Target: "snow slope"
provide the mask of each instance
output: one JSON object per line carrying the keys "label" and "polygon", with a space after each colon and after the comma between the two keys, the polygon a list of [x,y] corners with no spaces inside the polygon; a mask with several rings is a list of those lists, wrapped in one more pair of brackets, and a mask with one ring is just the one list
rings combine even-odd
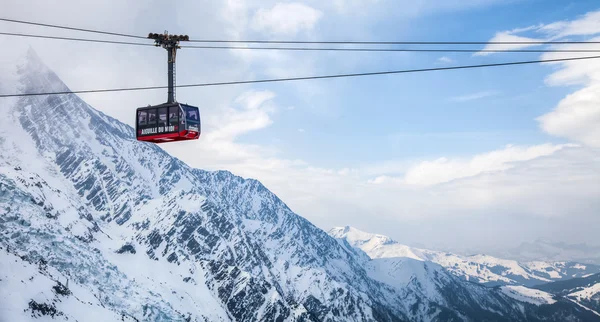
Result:
{"label": "snow slope", "polygon": [[595,274],[581,278],[577,278],[540,285],[535,287],[543,291],[551,293],[555,295],[565,297],[584,307],[597,313],[600,315],[600,274]]}
{"label": "snow slope", "polygon": [[501,288],[504,293],[518,300],[538,305],[547,304],[552,304],[556,302],[553,298],[551,294],[546,292],[529,288],[522,286],[515,286],[511,285],[509,286],[502,286]]}
{"label": "snow slope", "polygon": [[577,290],[568,294],[567,297],[575,301],[579,304],[591,310],[599,316],[600,316],[600,283],[596,283],[582,288],[578,288]]}
{"label": "snow slope", "polygon": [[[1,321],[24,321],[24,312],[27,317],[33,319],[42,315],[41,311],[50,311],[50,316],[57,320],[67,321],[68,320],[92,321],[121,320],[121,314],[102,305],[96,294],[85,288],[80,287],[76,284],[71,283],[68,288],[70,294],[62,294],[60,286],[65,284],[68,278],[52,267],[40,270],[40,265],[35,265],[23,260],[17,256],[8,252],[3,247],[0,251],[0,303]],[[46,303],[47,307],[42,305]]]}
{"label": "snow slope", "polygon": [[583,288],[584,289],[569,294],[570,297],[574,297],[580,300],[584,299],[589,300],[593,298],[591,297],[597,297],[600,293],[600,283],[599,283]]}

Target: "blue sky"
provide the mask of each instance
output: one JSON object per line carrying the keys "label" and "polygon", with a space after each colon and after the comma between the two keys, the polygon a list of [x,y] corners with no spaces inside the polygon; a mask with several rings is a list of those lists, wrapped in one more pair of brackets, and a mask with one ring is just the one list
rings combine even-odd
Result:
{"label": "blue sky", "polygon": [[[279,146],[289,158],[300,158],[326,167],[343,165],[352,166],[383,159],[436,157],[448,153],[461,155],[477,153],[511,144],[529,144],[565,141],[545,134],[538,127],[535,118],[551,109],[570,89],[544,87],[543,80],[552,67],[535,65],[458,71],[368,77],[360,79],[314,81],[314,86],[325,87],[330,91],[306,103],[294,90],[295,84],[267,85],[257,88],[276,89],[281,95],[276,99],[279,104],[296,106],[295,110],[275,115],[273,126],[245,136],[241,142],[259,142],[267,145],[273,137],[280,139]],[[371,29],[371,39],[434,40],[457,41],[490,39],[497,31],[567,19],[583,14],[594,8],[593,1],[574,3],[565,8],[564,1],[518,1],[505,5],[499,4],[465,11],[434,13],[410,19],[410,30],[395,32],[393,19],[380,22]],[[454,61],[443,65],[478,64],[518,60],[534,60],[540,58],[538,54],[505,53],[486,57],[474,57],[467,53],[454,54],[422,53],[335,53],[336,59],[348,58],[368,61],[367,67],[349,69],[355,71],[397,70],[433,66],[441,56],[451,57]],[[347,70],[327,68],[328,59],[321,59],[319,73],[342,72]],[[460,100],[457,97],[483,94],[480,99]],[[305,53],[292,55],[300,60]],[[306,132],[298,133],[297,128],[302,128]],[[343,39],[354,39],[351,35]]]}
{"label": "blue sky", "polygon": [[[482,250],[505,247],[540,238],[597,244],[600,204],[600,93],[600,64],[596,60],[548,65],[530,65],[481,69],[253,85],[179,89],[177,99],[200,106],[204,129],[200,141],[167,144],[164,149],[192,166],[210,170],[225,169],[242,176],[259,179],[298,213],[323,229],[351,224],[364,231],[386,234],[404,243],[456,250],[478,247]],[[6,17],[145,35],[149,32],[187,33],[191,38],[238,39],[453,41],[478,41],[526,39],[594,39],[600,36],[600,6],[596,1],[488,0],[332,0],[268,0],[142,1],[65,1],[54,5],[41,0],[6,0]],[[224,51],[182,49],[178,54],[178,84],[407,69],[566,57],[573,54],[475,54]],[[0,53],[0,67],[9,68],[29,46],[73,89],[83,89],[162,85],[166,83],[166,52],[155,48],[3,38],[0,44],[15,46],[15,51]],[[81,95],[92,106],[130,125],[136,107],[165,101],[166,91]],[[0,22],[2,30],[51,34],[46,30]],[[75,36],[70,32],[56,30],[53,35]]]}

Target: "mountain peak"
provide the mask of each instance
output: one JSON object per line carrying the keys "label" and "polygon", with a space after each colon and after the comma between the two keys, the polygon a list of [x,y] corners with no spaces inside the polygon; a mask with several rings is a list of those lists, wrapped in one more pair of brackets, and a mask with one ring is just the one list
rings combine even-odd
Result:
{"label": "mountain peak", "polygon": [[335,227],[328,232],[330,236],[340,239],[344,239],[351,245],[362,250],[372,258],[388,258],[401,257],[414,259],[420,261],[426,260],[426,255],[422,252],[427,252],[427,251],[410,247],[399,243],[387,236],[379,234],[368,233],[350,226],[343,227]]}
{"label": "mountain peak", "polygon": [[37,53],[33,48],[34,47],[29,46],[26,53],[25,57],[27,61],[33,62],[37,62],[42,63],[41,59]]}
{"label": "mountain peak", "polygon": [[345,239],[349,241],[356,242],[366,242],[372,239],[376,238],[382,240],[392,240],[387,236],[378,234],[368,233],[360,230],[351,226],[346,226],[342,227],[335,227],[329,230],[328,234],[334,238]]}
{"label": "mountain peak", "polygon": [[[66,84],[46,65],[42,59],[33,48],[29,47],[24,56],[15,66],[17,67],[18,82],[20,86],[19,91],[23,93],[56,92],[70,91]],[[42,98],[46,98],[43,95]]]}

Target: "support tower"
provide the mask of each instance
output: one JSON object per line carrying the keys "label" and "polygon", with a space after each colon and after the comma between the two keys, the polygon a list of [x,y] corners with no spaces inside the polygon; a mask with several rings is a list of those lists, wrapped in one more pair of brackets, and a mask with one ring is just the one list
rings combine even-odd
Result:
{"label": "support tower", "polygon": [[176,102],[175,90],[176,78],[176,74],[175,72],[176,68],[175,64],[176,58],[176,50],[182,48],[178,45],[180,41],[189,41],[189,36],[185,35],[170,35],[166,30],[164,34],[150,33],[148,36],[149,39],[155,39],[155,46],[162,47],[166,49],[168,53],[168,98],[167,103],[172,103]]}

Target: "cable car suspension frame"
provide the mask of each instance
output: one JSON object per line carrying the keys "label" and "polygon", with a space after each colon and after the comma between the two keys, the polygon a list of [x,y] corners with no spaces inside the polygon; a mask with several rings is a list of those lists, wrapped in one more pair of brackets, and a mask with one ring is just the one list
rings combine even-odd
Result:
{"label": "cable car suspension frame", "polygon": [[165,48],[168,53],[168,93],[167,102],[159,105],[137,108],[136,121],[137,140],[156,143],[163,143],[167,142],[198,139],[200,135],[201,130],[199,109],[197,107],[178,103],[175,94],[176,75],[175,71],[176,67],[176,56],[180,41],[189,41],[189,36],[185,35],[170,35],[166,30],[164,34],[150,33],[147,38],[155,40],[155,46]]}

